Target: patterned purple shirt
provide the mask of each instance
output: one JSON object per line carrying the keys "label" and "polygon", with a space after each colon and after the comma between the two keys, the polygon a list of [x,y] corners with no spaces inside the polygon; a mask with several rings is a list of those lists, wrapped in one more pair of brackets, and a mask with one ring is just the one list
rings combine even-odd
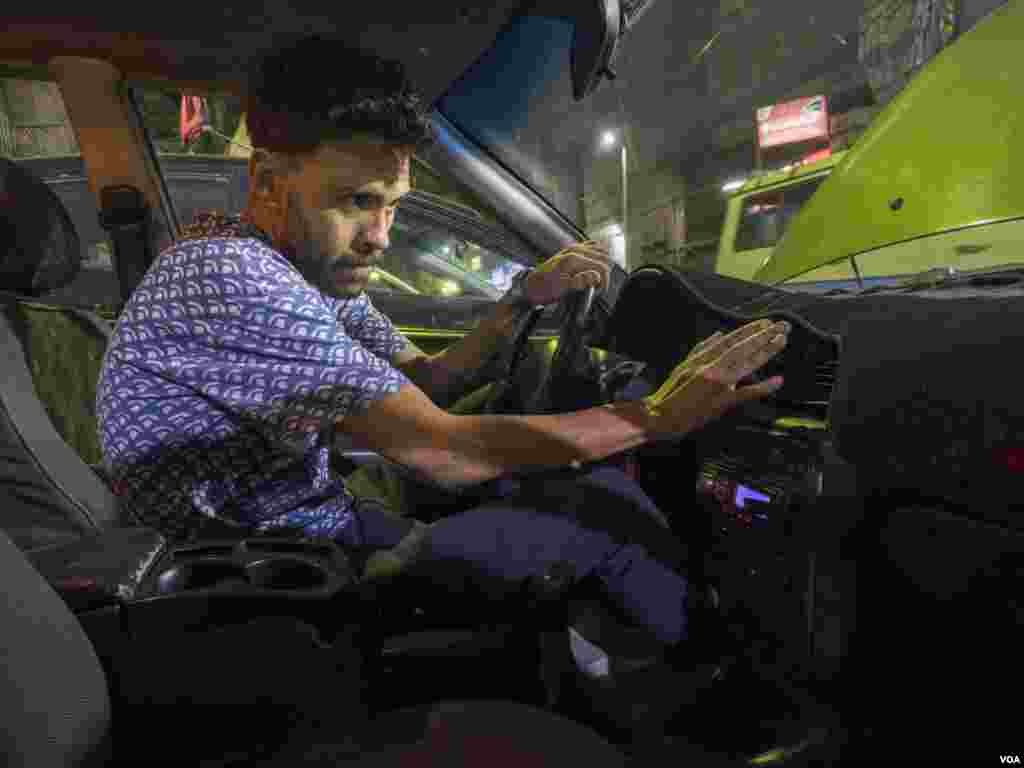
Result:
{"label": "patterned purple shirt", "polygon": [[237,218],[227,219],[206,214],[187,229],[184,238],[163,252],[155,261],[131,297],[115,327],[98,382],[96,407],[103,458],[121,502],[138,521],[176,538],[190,535],[204,517],[263,530],[285,527],[358,545],[358,526],[352,525],[354,499],[329,464],[336,419],[364,410],[373,401],[396,391],[409,380],[388,362],[408,343],[365,295],[343,301],[327,297],[311,285],[271,244],[263,232]]}

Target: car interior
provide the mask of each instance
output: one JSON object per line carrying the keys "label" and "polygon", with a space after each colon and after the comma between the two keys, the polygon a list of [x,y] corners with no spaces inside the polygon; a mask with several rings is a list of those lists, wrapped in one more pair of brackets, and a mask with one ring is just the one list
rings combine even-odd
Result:
{"label": "car interior", "polygon": [[[59,195],[23,164],[0,157],[0,351],[0,484],[5,500],[0,536],[3,762],[9,766],[190,765],[553,765],[572,758],[590,765],[848,765],[971,749],[1008,749],[1020,676],[1021,477],[1015,453],[976,464],[949,458],[951,419],[963,450],[988,444],[981,423],[1013,410],[1017,391],[1008,384],[983,402],[963,396],[964,374],[949,372],[948,342],[919,343],[939,326],[964,345],[994,328],[1011,342],[1020,332],[1000,326],[1000,309],[887,295],[837,302],[705,272],[653,264],[616,272],[606,293],[575,292],[554,312],[532,314],[500,361],[497,381],[451,407],[457,413],[540,413],[579,409],[651,391],[700,340],[764,317],[792,323],[789,348],[750,380],[785,375],[784,388],[675,443],[649,445],[617,458],[665,513],[657,522],[687,543],[691,585],[710,598],[708,672],[678,739],[642,744],[644,730],[582,683],[572,631],[596,596],[560,562],[500,601],[453,573],[446,601],[426,600],[425,585],[407,573],[376,580],[334,542],[254,533],[210,521],[196,540],[174,542],[126,517],[104,472],[96,434],[95,386],[112,326],[110,315],[54,298],[82,271],[83,242]],[[574,29],[568,70],[575,101],[583,101],[614,76],[615,52],[652,2],[643,0],[403,4],[392,0],[325,11],[307,2],[229,3],[212,10],[187,0],[169,13],[67,4],[43,19],[18,10],[0,31],[0,62],[59,84],[77,139],[124,300],[182,226],[129,83],[145,81],[188,90],[244,93],[246,68],[264,50],[314,30],[336,34],[406,64],[429,103],[438,103],[525,13],[569,19]],[[587,235],[472,133],[437,110],[432,117],[438,139],[424,157],[502,215],[507,255],[551,254]],[[403,513],[429,523],[467,503],[458,493],[435,488],[379,455],[339,444],[336,470],[372,478],[401,477]],[[948,382],[946,412],[893,408],[919,398],[921,375]],[[990,360],[963,353],[980,374],[1008,378]],[[919,374],[894,379],[881,373],[910,366]],[[426,195],[415,204],[427,222],[433,202]],[[480,235],[480,223],[467,214],[466,236]],[[558,334],[537,342],[538,327]],[[494,300],[482,285],[477,304]]]}

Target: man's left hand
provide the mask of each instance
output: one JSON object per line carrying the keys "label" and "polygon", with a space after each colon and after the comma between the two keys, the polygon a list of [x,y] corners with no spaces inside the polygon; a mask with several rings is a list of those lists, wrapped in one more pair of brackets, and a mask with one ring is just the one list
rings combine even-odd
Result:
{"label": "man's left hand", "polygon": [[592,286],[599,292],[605,290],[610,282],[611,260],[607,248],[596,241],[588,240],[571,245],[545,261],[530,274],[523,287],[526,297],[535,305],[553,304],[561,300],[566,293],[573,290],[582,290]]}

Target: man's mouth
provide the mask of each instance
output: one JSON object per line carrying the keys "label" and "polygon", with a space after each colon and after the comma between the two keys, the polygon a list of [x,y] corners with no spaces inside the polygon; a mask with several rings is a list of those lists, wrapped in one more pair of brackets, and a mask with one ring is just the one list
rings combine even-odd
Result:
{"label": "man's mouth", "polygon": [[335,270],[335,283],[346,284],[365,282],[368,281],[371,269],[368,265],[358,267],[345,267]]}

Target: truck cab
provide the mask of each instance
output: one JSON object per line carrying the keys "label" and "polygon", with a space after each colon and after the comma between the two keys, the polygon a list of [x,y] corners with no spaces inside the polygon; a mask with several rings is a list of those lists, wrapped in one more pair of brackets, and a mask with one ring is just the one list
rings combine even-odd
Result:
{"label": "truck cab", "polygon": [[749,280],[770,257],[776,245],[799,212],[826,178],[845,155],[845,150],[811,163],[791,165],[779,170],[757,174],[729,195],[723,228],[718,247],[715,270],[719,274]]}

